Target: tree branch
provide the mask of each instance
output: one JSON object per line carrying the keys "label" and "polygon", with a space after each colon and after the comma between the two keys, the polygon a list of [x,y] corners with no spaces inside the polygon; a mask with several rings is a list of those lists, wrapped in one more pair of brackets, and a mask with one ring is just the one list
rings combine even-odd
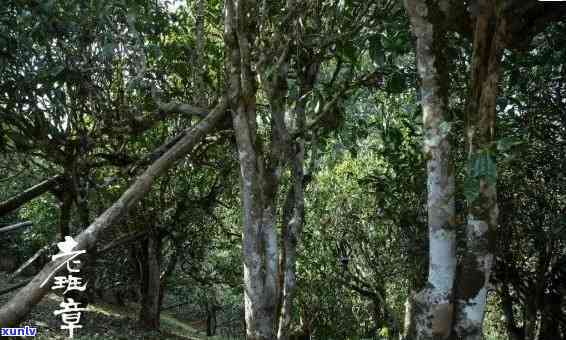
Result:
{"label": "tree branch", "polygon": [[52,243],[46,245],[40,249],[30,258],[26,261],[17,269],[11,274],[10,275],[9,279],[10,281],[14,279],[17,276],[26,268],[38,258],[42,254],[55,245],[56,245],[56,243]]}
{"label": "tree branch", "polygon": [[33,199],[41,195],[56,185],[59,179],[63,178],[60,174],[56,176],[51,178],[43,181],[8,199],[0,203],[0,216],[6,215],[8,213],[18,208]]}
{"label": "tree branch", "polygon": [[96,251],[97,254],[101,254],[105,252],[109,251],[119,246],[121,246],[128,243],[139,240],[143,238],[147,235],[147,231],[145,230],[143,231],[137,232],[130,234],[118,239],[113,241],[99,250]]}
{"label": "tree branch", "polygon": [[20,228],[31,226],[34,224],[30,221],[24,221],[26,222],[22,222],[18,223],[8,226],[0,228],[0,234],[10,232]]}
{"label": "tree branch", "polygon": [[177,113],[201,117],[205,117],[208,115],[208,111],[202,108],[197,107],[189,104],[172,101],[167,103],[162,101],[156,88],[152,88],[152,97],[156,103],[158,107],[159,112],[166,114]]}
{"label": "tree branch", "polygon": [[[223,96],[212,112],[197,125],[189,129],[187,135],[177,143],[144,171],[117,201],[102,214],[82,232],[74,238],[78,244],[73,250],[92,250],[103,232],[118,221],[138,202],[149,192],[155,179],[172,167],[177,161],[188,154],[197,143],[218,124],[225,115],[227,106],[226,100]],[[49,290],[53,277],[65,263],[65,258],[60,258],[47,264],[31,281],[0,308],[0,326],[9,327],[23,320],[31,310],[43,297]]]}

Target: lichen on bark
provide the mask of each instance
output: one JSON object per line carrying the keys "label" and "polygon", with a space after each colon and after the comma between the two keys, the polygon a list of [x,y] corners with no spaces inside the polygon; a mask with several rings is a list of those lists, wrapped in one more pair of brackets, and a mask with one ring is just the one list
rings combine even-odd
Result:
{"label": "lichen on bark", "polygon": [[454,226],[455,218],[454,195],[454,174],[451,153],[450,117],[447,106],[448,98],[448,71],[446,55],[446,33],[443,27],[443,15],[436,2],[421,0],[405,0],[405,6],[411,20],[412,30],[417,39],[417,66],[421,82],[424,135],[424,152],[427,163],[427,201],[429,240],[429,269],[427,286],[414,296],[414,333],[407,336],[412,339],[448,339],[452,326],[452,299],[456,265],[456,240]]}

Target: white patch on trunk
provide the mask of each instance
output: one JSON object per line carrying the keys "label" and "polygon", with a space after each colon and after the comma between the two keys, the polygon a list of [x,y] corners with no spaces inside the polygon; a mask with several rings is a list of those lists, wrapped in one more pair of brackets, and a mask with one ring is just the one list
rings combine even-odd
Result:
{"label": "white patch on trunk", "polygon": [[430,234],[430,254],[429,277],[428,281],[434,286],[434,291],[441,295],[445,295],[441,297],[445,299],[452,289],[455,276],[456,263],[455,232],[441,229]]}
{"label": "white patch on trunk", "polygon": [[469,300],[467,305],[463,309],[463,313],[468,321],[474,325],[481,325],[483,320],[484,313],[487,294],[487,290],[484,285],[475,297]]}

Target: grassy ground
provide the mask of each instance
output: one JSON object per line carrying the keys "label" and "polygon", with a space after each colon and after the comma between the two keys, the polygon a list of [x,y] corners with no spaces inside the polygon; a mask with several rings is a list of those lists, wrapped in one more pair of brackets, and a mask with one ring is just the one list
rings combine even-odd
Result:
{"label": "grassy ground", "polygon": [[[133,339],[183,339],[198,340],[202,339],[223,340],[219,337],[206,337],[203,331],[186,322],[179,320],[164,311],[161,316],[161,332],[148,332],[137,327],[136,321],[137,313],[135,304],[122,307],[101,303],[96,303],[88,306],[87,311],[82,314],[80,324],[83,328],[75,330],[74,339],[85,340],[97,340],[108,339],[112,340]],[[59,308],[62,298],[54,294],[48,294],[33,310],[28,320],[20,326],[28,326],[37,328],[37,334],[36,339],[67,339],[68,331],[59,329],[62,324],[60,316],[56,316],[52,313]],[[0,289],[16,284],[18,281],[11,283],[7,282],[5,275],[0,274]],[[7,301],[15,292],[0,296],[0,305]]]}

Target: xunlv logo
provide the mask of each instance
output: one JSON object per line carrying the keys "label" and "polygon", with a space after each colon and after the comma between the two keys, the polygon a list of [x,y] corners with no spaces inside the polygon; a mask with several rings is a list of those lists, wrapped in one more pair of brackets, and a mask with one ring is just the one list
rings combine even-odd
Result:
{"label": "xunlv logo", "polygon": [[37,328],[33,327],[26,326],[22,328],[2,328],[1,331],[1,336],[30,336],[35,337],[37,332]]}

